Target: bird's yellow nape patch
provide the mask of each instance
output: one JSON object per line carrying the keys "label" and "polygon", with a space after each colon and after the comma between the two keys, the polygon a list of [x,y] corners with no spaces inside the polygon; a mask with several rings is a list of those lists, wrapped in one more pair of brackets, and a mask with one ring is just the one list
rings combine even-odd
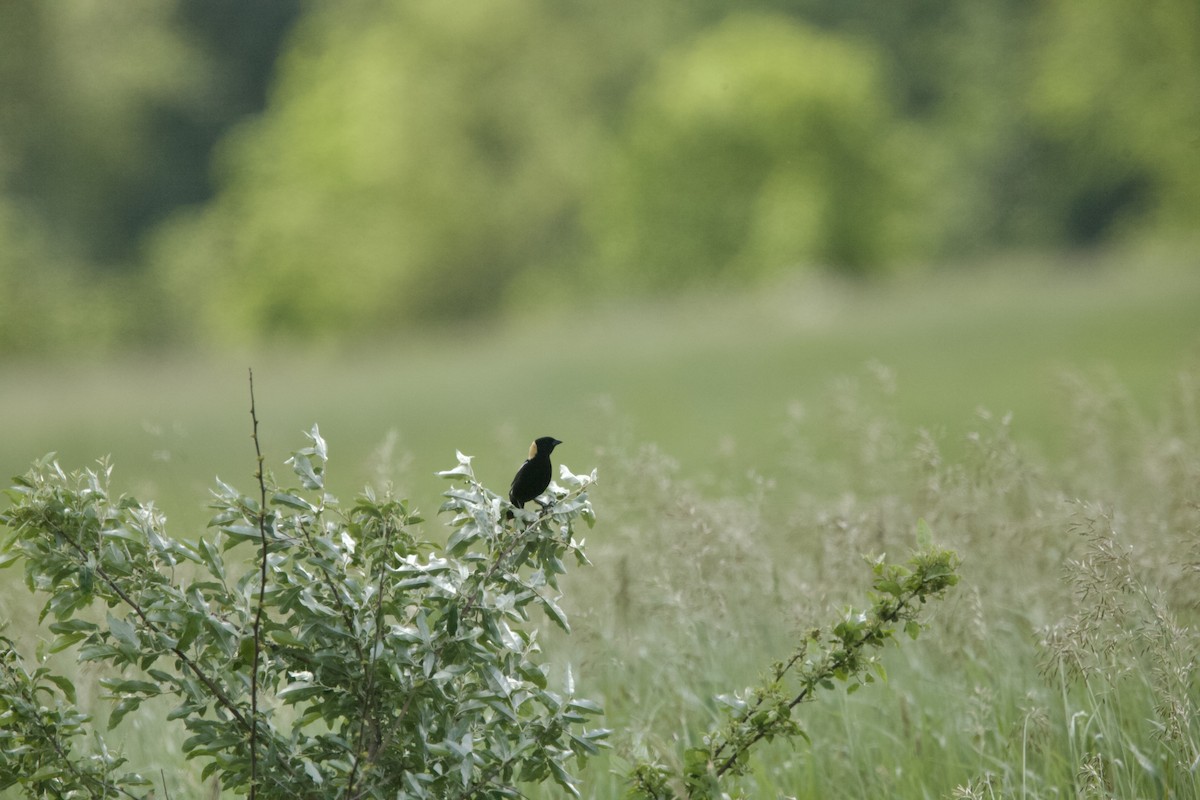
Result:
{"label": "bird's yellow nape patch", "polygon": [[532,459],[536,456],[538,451],[537,446],[536,439],[531,445],[529,450],[528,459]]}

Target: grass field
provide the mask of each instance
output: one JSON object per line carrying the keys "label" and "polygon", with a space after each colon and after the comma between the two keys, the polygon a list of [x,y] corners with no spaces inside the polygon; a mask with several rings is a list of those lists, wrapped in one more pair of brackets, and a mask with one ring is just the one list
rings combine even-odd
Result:
{"label": "grass field", "polygon": [[[920,516],[964,558],[964,581],[946,604],[930,609],[932,630],[887,655],[888,682],[847,697],[840,689],[800,709],[812,742],[764,748],[741,787],[751,797],[1195,797],[1200,789],[1200,690],[1190,672],[1197,656],[1195,566],[1200,556],[1200,272],[1194,263],[1179,266],[1059,265],[1048,271],[1016,268],[866,287],[817,282],[740,295],[705,295],[569,315],[541,309],[519,324],[445,331],[342,351],[133,356],[104,362],[0,365],[1,471],[11,476],[51,449],[69,469],[112,454],[116,486],[163,506],[179,537],[202,531],[207,489],[214,475],[247,486],[253,469],[245,367],[252,366],[268,462],[277,466],[314,421],[330,443],[333,490],[350,496],[366,481],[388,480],[427,512],[440,503],[434,471],[452,466],[455,448],[475,455],[478,476],[503,490],[532,437],[548,433],[566,441],[555,454],[578,472],[599,466],[601,480],[592,497],[601,521],[587,539],[594,567],[567,577],[565,604],[576,633],[544,640],[560,672],[571,663],[581,694],[604,701],[615,747],[584,772],[585,797],[620,797],[622,761],[650,747],[669,760],[702,735],[714,712],[713,696],[752,684],[772,659],[786,656],[796,635],[846,603],[863,604],[871,575],[859,556],[880,551],[902,558]],[[163,758],[172,798],[197,794],[173,759],[181,738],[142,714],[124,740],[130,756],[156,774]],[[0,593],[0,618],[29,641],[33,608],[14,570]]]}

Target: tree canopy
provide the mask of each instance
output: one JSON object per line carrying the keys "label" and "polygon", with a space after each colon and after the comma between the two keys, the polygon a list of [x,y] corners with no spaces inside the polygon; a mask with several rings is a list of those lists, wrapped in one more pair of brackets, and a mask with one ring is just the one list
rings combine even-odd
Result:
{"label": "tree canopy", "polygon": [[[1162,0],[1137,11],[1111,0],[1080,7],[1067,1],[989,0],[956,9],[925,1],[894,6],[827,0],[755,0],[733,8],[713,2],[664,9],[646,4],[486,0],[466,7],[358,0],[333,6],[181,0],[111,9],[95,3],[50,4],[14,0],[0,9],[0,274],[10,312],[0,319],[0,345],[13,352],[146,339],[360,336],[440,319],[495,315],[536,291],[569,303],[583,293],[661,292],[698,284],[742,285],[794,270],[825,269],[865,276],[926,264],[959,262],[1007,248],[1062,248],[1189,238],[1200,207],[1200,10],[1186,0]],[[112,308],[81,326],[70,312],[84,297]]]}

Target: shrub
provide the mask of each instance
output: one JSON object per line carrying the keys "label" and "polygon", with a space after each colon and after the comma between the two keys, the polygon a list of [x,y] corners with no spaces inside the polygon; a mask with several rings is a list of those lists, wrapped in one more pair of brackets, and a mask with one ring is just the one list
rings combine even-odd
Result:
{"label": "shrub", "polygon": [[[80,662],[103,662],[116,673],[102,682],[115,701],[109,728],[150,698],[167,695],[176,703],[166,717],[187,727],[186,755],[206,760],[203,776],[218,775],[222,786],[268,797],[515,797],[517,781],[553,780],[573,791],[569,762],[594,753],[608,732],[583,726],[600,709],[595,703],[552,688],[529,616],[536,607],[565,629],[569,622],[555,601],[565,559],[588,563],[574,532],[578,521],[593,519],[587,491],[596,476],[561,473],[550,507],[505,521],[502,499],[475,481],[468,456],[443,475],[455,482],[443,506],[454,532],[443,547],[417,539],[412,528],[422,520],[404,501],[368,490],[347,509],[324,490],[327,446],[314,425],[309,444],[288,459],[300,487],[285,488],[263,471],[256,497],[219,482],[214,494],[213,535],[190,545],[170,537],[157,508],[109,491],[110,465],[68,475],[54,461],[42,460],[9,491],[14,503],[0,518],[11,530],[3,548],[5,563],[24,560],[26,586],[49,594],[40,618],[49,618],[53,652],[75,646]],[[41,668],[28,672],[10,647],[3,662],[5,740],[0,751],[0,787],[18,784],[30,794],[128,795],[147,781],[137,774],[118,774],[121,758],[79,755],[66,745],[90,720],[75,708],[70,682]],[[99,603],[110,609],[98,623],[79,613]],[[230,558],[255,547],[254,569]]]}

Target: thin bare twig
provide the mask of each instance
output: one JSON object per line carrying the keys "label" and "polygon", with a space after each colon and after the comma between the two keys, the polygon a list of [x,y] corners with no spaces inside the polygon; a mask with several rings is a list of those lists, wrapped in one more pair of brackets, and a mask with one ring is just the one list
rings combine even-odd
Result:
{"label": "thin bare twig", "polygon": [[268,569],[268,543],[266,529],[266,490],[264,472],[264,461],[259,440],[252,369],[249,369],[250,413],[252,420],[252,438],[255,449],[257,469],[255,474],[260,490],[260,504],[257,521],[261,540],[260,583],[253,626],[253,655],[251,679],[250,749],[251,775],[249,798],[255,800],[258,781],[258,762],[257,743],[258,721],[258,680],[261,650],[261,629]]}

